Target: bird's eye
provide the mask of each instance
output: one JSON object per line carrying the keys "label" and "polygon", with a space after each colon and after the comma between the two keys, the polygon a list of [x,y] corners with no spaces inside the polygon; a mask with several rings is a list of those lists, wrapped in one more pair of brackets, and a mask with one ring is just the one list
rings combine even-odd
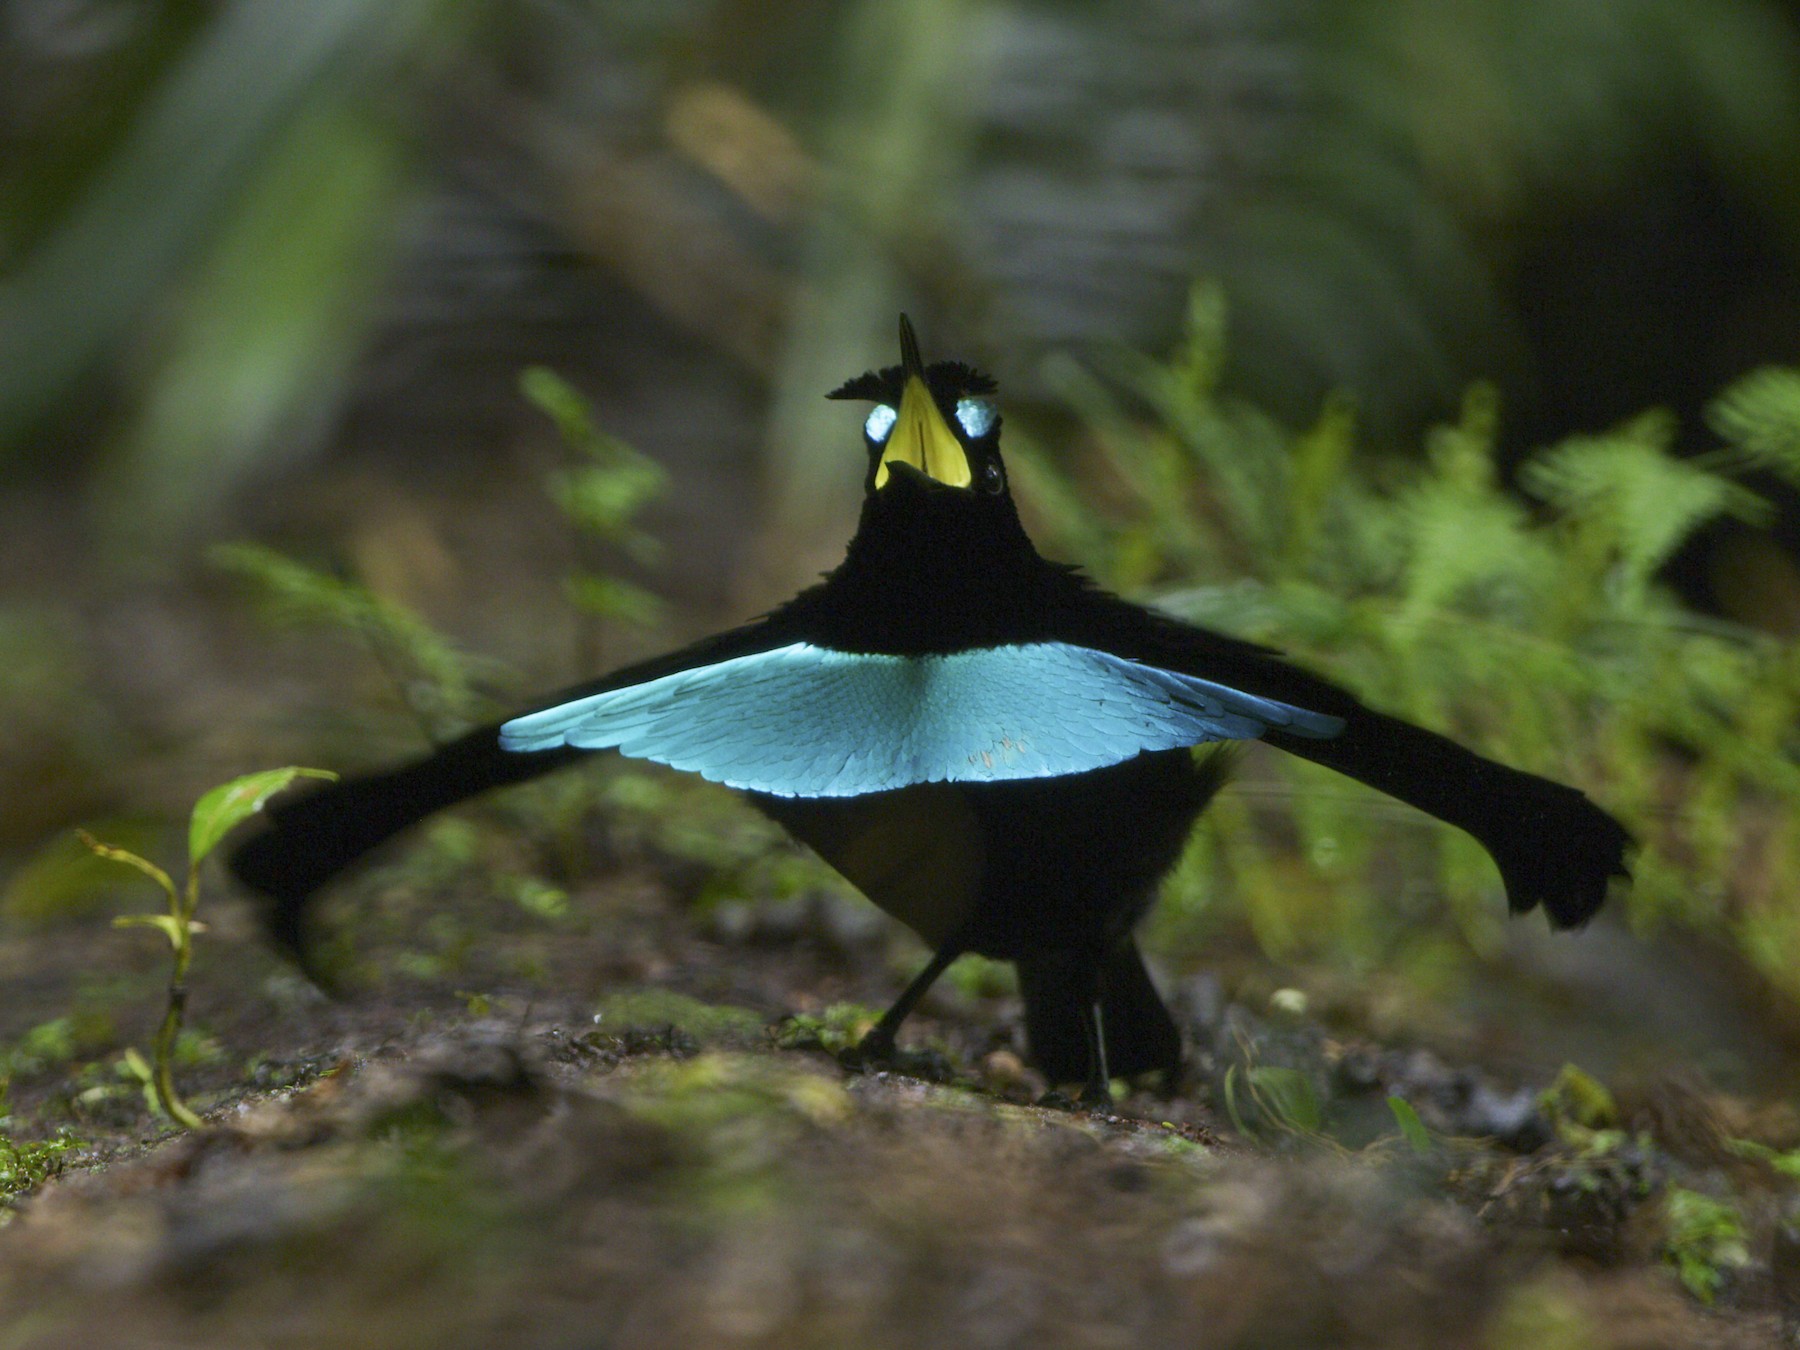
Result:
{"label": "bird's eye", "polygon": [[955,417],[967,436],[972,439],[980,439],[991,432],[995,424],[997,415],[993,403],[986,399],[964,398],[958,401],[955,407]]}
{"label": "bird's eye", "polygon": [[1003,472],[997,463],[991,461],[984,464],[981,469],[981,483],[983,488],[990,493],[997,493],[1002,489],[1004,481]]}
{"label": "bird's eye", "polygon": [[897,421],[897,411],[891,406],[883,404],[876,406],[870,413],[865,423],[865,434],[872,443],[879,444],[885,442]]}

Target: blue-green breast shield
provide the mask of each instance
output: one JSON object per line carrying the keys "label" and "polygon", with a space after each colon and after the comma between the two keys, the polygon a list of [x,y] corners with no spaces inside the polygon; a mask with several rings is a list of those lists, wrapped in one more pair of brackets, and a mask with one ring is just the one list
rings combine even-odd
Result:
{"label": "blue-green breast shield", "polygon": [[503,748],[526,753],[567,745],[654,760],[741,789],[794,797],[854,796],[935,781],[983,782],[1063,776],[1105,767],[1144,752],[1257,737],[1270,728],[1322,739],[1342,732],[1343,720],[1080,646],[1052,642],[1004,646],[931,656],[859,655],[800,643],[702,666],[519,717],[500,728]]}

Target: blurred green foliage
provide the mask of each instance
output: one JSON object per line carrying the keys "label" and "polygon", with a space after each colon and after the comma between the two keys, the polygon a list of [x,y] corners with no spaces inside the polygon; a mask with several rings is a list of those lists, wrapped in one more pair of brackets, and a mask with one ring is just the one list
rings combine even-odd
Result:
{"label": "blurred green foliage", "polygon": [[548,494],[582,541],[582,565],[566,582],[567,597],[581,611],[601,621],[653,628],[663,617],[663,605],[654,594],[605,569],[595,545],[645,567],[661,558],[661,543],[637,522],[642,511],[667,491],[668,477],[662,467],[619,438],[598,429],[589,402],[568,382],[548,369],[532,366],[521,375],[520,388],[526,398],[551,418],[575,462],[550,476]]}
{"label": "blurred green foliage", "polygon": [[1400,1136],[1412,1153],[1421,1156],[1429,1155],[1434,1147],[1430,1134],[1420,1119],[1414,1107],[1400,1095],[1388,1095],[1387,1104],[1398,1128]]}
{"label": "blurred green foliage", "polygon": [[784,1020],[775,1031],[776,1044],[782,1049],[821,1049],[832,1055],[842,1054],[858,1045],[880,1019],[881,1011],[859,1004],[843,1002],[829,1005],[818,1014],[796,1014]]}
{"label": "blurred green foliage", "polygon": [[1689,1291],[1706,1304],[1712,1302],[1731,1271],[1750,1263],[1745,1226],[1734,1205],[1685,1187],[1671,1186],[1664,1196],[1664,1215],[1667,1226],[1665,1256]]}
{"label": "blurred green foliage", "polygon": [[243,580],[266,617],[275,623],[299,628],[351,634],[363,639],[392,679],[405,704],[432,740],[446,739],[478,719],[489,707],[475,686],[482,674],[493,674],[496,666],[463,653],[412,609],[378,595],[364,585],[309,566],[262,545],[242,542],[216,545],[208,554],[213,564]]}
{"label": "blurred green foliage", "polygon": [[1314,1142],[1323,1140],[1324,1108],[1313,1082],[1304,1071],[1284,1066],[1231,1064],[1222,1079],[1221,1093],[1226,1112],[1238,1134],[1251,1138],[1259,1137],[1256,1126],[1266,1127],[1271,1133]]}
{"label": "blurred green foliage", "polygon": [[[1350,407],[1335,401],[1299,434],[1220,389],[1226,313],[1215,288],[1195,290],[1184,340],[1166,361],[1120,355],[1103,380],[1066,361],[1050,373],[1092,429],[1101,489],[1090,496],[1023,435],[1008,435],[1016,484],[1042,520],[1047,541],[1126,593],[1150,592],[1178,616],[1273,645],[1344,682],[1376,706],[1442,730],[1505,762],[1578,784],[1623,817],[1641,842],[1628,904],[1635,923],[1672,919],[1729,940],[1777,988],[1800,992],[1800,923],[1780,880],[1800,873],[1800,768],[1793,755],[1800,716],[1800,651],[1790,642],[1694,613],[1657,581],[1657,569],[1701,526],[1726,515],[1757,521],[1766,509],[1740,477],[1754,468],[1800,483],[1800,375],[1765,370],[1738,383],[1715,403],[1711,423],[1724,443],[1707,455],[1677,458],[1670,418],[1649,412],[1600,435],[1571,438],[1530,455],[1517,476],[1530,501],[1509,490],[1494,461],[1499,410],[1490,389],[1471,389],[1458,422],[1431,432],[1424,457],[1382,458],[1360,443]],[[1229,793],[1211,810],[1169,889],[1164,936],[1203,933],[1231,906],[1275,957],[1325,956],[1359,965],[1390,958],[1418,924],[1418,899],[1396,891],[1431,876],[1471,950],[1490,949],[1503,921],[1496,874],[1471,839],[1442,828],[1396,853],[1388,808],[1376,796],[1297,758],[1270,756],[1277,793],[1290,802],[1299,849],[1283,845],[1247,793]]]}
{"label": "blurred green foliage", "polygon": [[1565,1064],[1551,1085],[1540,1094],[1539,1108],[1566,1142],[1584,1142],[1594,1133],[1616,1129],[1619,1123],[1619,1113],[1613,1096],[1603,1083],[1573,1064]]}
{"label": "blurred green foliage", "polygon": [[30,1028],[14,1041],[0,1048],[0,1079],[9,1082],[14,1078],[33,1077],[62,1067],[111,1045],[117,1037],[112,1020],[90,1009],[52,1019]]}
{"label": "blurred green foliage", "polygon": [[330,106],[302,115],[263,156],[163,324],[154,355],[144,362],[139,406],[116,446],[101,487],[101,505],[113,536],[144,546],[177,536],[197,516],[205,518],[208,484],[245,479],[282,441],[304,443],[327,425],[343,399],[393,241],[393,223],[407,180],[394,130],[350,109]]}

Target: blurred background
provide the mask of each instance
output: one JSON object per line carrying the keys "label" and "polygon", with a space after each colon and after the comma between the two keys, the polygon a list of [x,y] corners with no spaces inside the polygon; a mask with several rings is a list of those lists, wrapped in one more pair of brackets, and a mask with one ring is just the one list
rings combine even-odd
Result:
{"label": "blurred background", "polygon": [[[1356,1024],[1487,1047],[1521,1065],[1574,1056],[1603,1069],[1676,1043],[1734,1082],[1787,1083],[1800,1028],[1791,714],[1800,703],[1794,461],[1800,398],[1781,370],[1800,355],[1800,7],[1783,0],[1041,0],[607,0],[15,0],[0,9],[0,628],[0,840],[12,978],[44,972],[46,942],[112,912],[66,855],[69,827],[86,822],[151,840],[212,782],[278,762],[361,768],[417,747],[448,724],[760,611],[833,563],[853,525],[863,468],[855,413],[819,397],[850,374],[894,360],[894,314],[909,311],[933,355],[968,358],[1000,379],[1019,496],[1045,547],[1126,590],[1316,658],[1378,701],[1590,789],[1649,841],[1643,892],[1573,946],[1504,924],[1492,873],[1376,801],[1252,760],[1241,795],[1185,864],[1157,939],[1172,968],[1229,960],[1250,985],[1300,983]],[[1426,861],[1404,881],[1381,868],[1392,831]],[[271,630],[259,617],[273,594],[312,625]],[[1468,648],[1420,648],[1419,633],[1472,636]],[[19,1003],[12,1035],[48,1015]]]}

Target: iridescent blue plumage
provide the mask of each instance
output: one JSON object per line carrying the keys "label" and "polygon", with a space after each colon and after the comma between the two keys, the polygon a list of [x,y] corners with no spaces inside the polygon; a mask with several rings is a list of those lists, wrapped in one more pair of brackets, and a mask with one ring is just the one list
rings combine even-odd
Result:
{"label": "iridescent blue plumage", "polygon": [[934,781],[984,782],[1064,776],[1113,765],[1145,751],[1174,749],[1210,741],[1257,738],[1269,727],[1308,737],[1331,737],[1342,731],[1342,720],[1084,647],[1061,643],[1010,645],[932,656],[866,655],[799,643],[691,669],[513,719],[501,728],[501,745],[515,751],[615,748],[742,789],[795,797],[850,797]]}

